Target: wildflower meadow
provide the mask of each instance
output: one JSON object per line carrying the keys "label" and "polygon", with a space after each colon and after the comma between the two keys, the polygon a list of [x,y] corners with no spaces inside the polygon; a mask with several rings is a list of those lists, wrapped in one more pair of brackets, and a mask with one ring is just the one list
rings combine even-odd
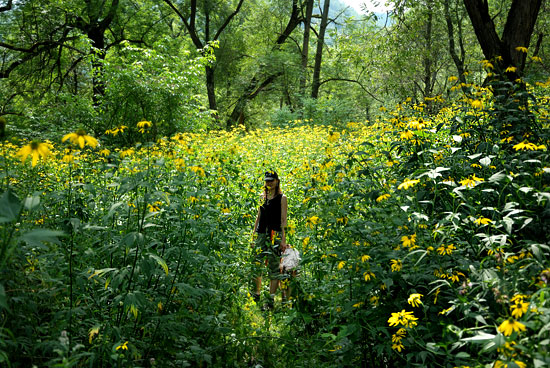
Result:
{"label": "wildflower meadow", "polygon": [[[252,366],[275,367],[396,367],[546,367],[550,365],[550,240],[549,81],[518,88],[503,97],[490,88],[467,85],[459,86],[461,97],[435,115],[427,113],[427,105],[406,101],[386,110],[376,121],[350,122],[335,127],[319,121],[293,120],[281,126],[202,133],[178,133],[170,137],[154,137],[155,121],[142,120],[111,128],[96,138],[81,130],[66,133],[55,140],[3,142],[0,211],[2,282],[0,286],[0,361],[3,366],[24,367],[205,367]],[[298,249],[302,257],[298,276],[289,281],[293,293],[289,304],[282,304],[278,295],[274,311],[262,312],[252,297],[251,234],[262,188],[264,170],[276,169],[289,203],[288,243]],[[122,146],[119,140],[130,134],[138,138],[136,145]]]}

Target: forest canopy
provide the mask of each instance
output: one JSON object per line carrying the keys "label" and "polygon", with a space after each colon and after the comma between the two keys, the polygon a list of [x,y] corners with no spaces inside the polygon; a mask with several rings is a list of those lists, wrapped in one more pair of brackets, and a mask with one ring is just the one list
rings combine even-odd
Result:
{"label": "forest canopy", "polygon": [[[541,77],[548,72],[547,4],[540,1],[461,1],[453,0],[399,1],[387,2],[393,7],[386,13],[358,13],[339,1],[262,1],[166,0],[162,1],[120,0],[21,1],[3,1],[0,6],[0,114],[14,127],[10,130],[49,136],[80,126],[98,135],[116,126],[145,118],[154,121],[160,135],[204,129],[223,129],[240,123],[250,127],[260,126],[267,120],[279,125],[295,119],[315,119],[330,123],[374,119],[382,108],[410,98],[415,102],[427,101],[435,113],[443,106],[437,98],[457,98],[456,87],[470,83],[484,84],[489,74],[483,60],[499,68],[516,67],[514,76]],[[493,58],[504,57],[502,63],[495,63]],[[529,51],[516,51],[517,46]]]}

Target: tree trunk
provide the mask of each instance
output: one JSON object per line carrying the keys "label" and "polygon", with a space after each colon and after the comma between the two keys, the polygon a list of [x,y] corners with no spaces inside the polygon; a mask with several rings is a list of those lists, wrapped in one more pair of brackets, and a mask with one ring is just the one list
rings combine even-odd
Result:
{"label": "tree trunk", "polygon": [[510,66],[517,68],[515,72],[506,72],[507,75],[510,80],[515,80],[523,72],[522,68],[527,54],[516,49],[519,47],[529,47],[531,37],[541,5],[542,0],[513,0],[508,13],[506,22],[501,39],[497,34],[494,23],[489,13],[488,0],[463,0],[477,37],[486,59],[493,61],[497,70],[501,72]]}
{"label": "tree trunk", "polygon": [[215,91],[215,84],[214,71],[215,71],[213,67],[209,65],[208,64],[205,68],[206,80],[207,94],[209,103],[209,109],[212,110],[217,110],[217,107]]}
{"label": "tree trunk", "polygon": [[[423,60],[424,68],[424,86],[423,93],[424,97],[431,97],[433,88],[432,77],[432,40],[433,18],[433,0],[428,0],[426,5],[427,7],[427,17],[425,35],[425,51]],[[428,105],[430,108],[431,102]]]}
{"label": "tree trunk", "polygon": [[[227,128],[231,128],[235,123],[240,124],[244,123],[245,119],[245,111],[247,104],[278,77],[283,73],[279,71],[268,73],[267,76],[262,78],[260,75],[266,72],[265,68],[260,68],[259,75],[254,75],[248,85],[244,90],[240,97],[236,101],[235,106],[226,123]],[[293,0],[292,10],[290,18],[284,31],[279,36],[277,39],[273,50],[277,50],[286,40],[297,26],[302,22],[302,18],[299,15],[298,0]],[[259,81],[263,78],[263,82]]]}
{"label": "tree trunk", "polygon": [[302,45],[301,63],[302,67],[300,81],[300,95],[305,96],[306,85],[307,79],[307,69],[309,49],[310,32],[311,22],[314,0],[306,0],[306,10],[304,22],[303,47]]}
{"label": "tree trunk", "polygon": [[105,32],[113,21],[119,6],[119,0],[113,0],[109,9],[103,19],[100,19],[103,7],[103,4],[93,1],[87,1],[87,19],[79,17],[76,23],[76,27],[87,34],[87,36],[91,41],[92,48],[91,53],[93,57],[92,61],[93,73],[92,79],[93,101],[94,106],[98,106],[100,102],[100,98],[105,95],[105,86],[103,83],[103,77],[104,69],[103,62],[106,53],[105,46]]}
{"label": "tree trunk", "polygon": [[324,3],[321,21],[320,28],[318,36],[317,45],[313,75],[311,97],[316,99],[318,96],[320,84],[320,74],[322,59],[322,55],[324,44],[324,38],[326,29],[328,22],[328,16],[330,4],[330,0],[324,0]]}
{"label": "tree trunk", "polygon": [[92,66],[93,70],[92,77],[93,105],[98,106],[101,98],[105,93],[105,86],[103,82],[103,77],[104,71],[103,62],[105,58],[104,29],[103,31],[97,27],[92,27],[88,32],[87,36],[92,41],[91,44],[93,48],[91,49],[92,59]]}
{"label": "tree trunk", "polygon": [[[214,36],[210,36],[215,32],[211,29],[211,19],[212,3],[208,1],[204,1],[202,10],[204,14],[204,28],[202,31],[204,34],[204,41],[200,39],[201,30],[197,29],[197,19],[199,19],[197,12],[197,0],[191,0],[189,4],[190,10],[189,17],[180,11],[171,0],[164,0],[165,3],[173,10],[183,23],[194,45],[198,49],[203,49],[209,42],[218,40],[220,36],[240,10],[244,0],[239,0],[235,10],[226,17],[220,27],[216,30]],[[205,73],[207,92],[210,110],[217,110],[217,106],[215,90],[215,81],[214,66],[207,65],[205,68]]]}
{"label": "tree trunk", "polygon": [[[459,43],[461,46],[461,55],[459,56],[456,51],[455,37],[454,32],[454,28],[451,16],[449,0],[444,0],[444,10],[449,42],[449,51],[455,65],[457,69],[458,77],[461,83],[466,84],[465,72],[464,65],[464,53],[463,42],[461,36],[461,32],[459,32]],[[460,22],[460,20],[457,16],[457,22]],[[460,27],[460,23],[458,26]]]}

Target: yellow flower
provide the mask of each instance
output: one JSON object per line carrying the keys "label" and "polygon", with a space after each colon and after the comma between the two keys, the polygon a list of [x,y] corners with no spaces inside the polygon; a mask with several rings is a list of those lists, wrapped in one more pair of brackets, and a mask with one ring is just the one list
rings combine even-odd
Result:
{"label": "yellow flower", "polygon": [[201,177],[205,177],[205,170],[199,166],[192,166],[190,167],[189,167],[194,173]]}
{"label": "yellow flower", "polygon": [[401,341],[402,338],[406,336],[406,331],[404,328],[400,328],[396,333],[392,335],[392,342],[396,342]]}
{"label": "yellow flower", "polygon": [[128,127],[124,125],[122,125],[114,129],[109,129],[105,131],[105,134],[110,134],[114,136],[115,136],[119,133],[125,132],[123,131]]}
{"label": "yellow flower", "polygon": [[515,48],[515,50],[523,53],[528,53],[528,49],[525,47],[519,46]]}
{"label": "yellow flower", "polygon": [[311,216],[313,217],[309,217],[306,222],[306,226],[310,227],[311,229],[320,222],[320,221],[319,217],[315,216]]}
{"label": "yellow flower", "polygon": [[405,179],[405,181],[398,186],[399,191],[400,190],[403,189],[408,189],[411,187],[415,186],[421,180],[415,179],[411,180],[407,179]]}
{"label": "yellow flower", "polygon": [[346,262],[344,261],[340,261],[338,264],[337,269],[338,267],[338,270],[342,269],[345,265]]}
{"label": "yellow flower", "polygon": [[392,350],[397,350],[399,352],[404,349],[404,347],[402,343],[396,343],[392,344]]}
{"label": "yellow flower", "polygon": [[24,146],[18,151],[17,155],[21,157],[21,161],[24,163],[30,154],[32,159],[31,164],[33,168],[35,166],[39,158],[45,159],[51,155],[49,144],[45,143],[35,140],[33,140],[30,144]]}
{"label": "yellow flower", "polygon": [[400,138],[405,140],[409,140],[413,138],[414,137],[414,133],[412,131],[408,130],[407,130],[403,132],[400,132]]}
{"label": "yellow flower", "polygon": [[392,272],[397,272],[401,270],[402,268],[402,261],[400,260],[392,259],[391,262],[391,268]]}
{"label": "yellow flower", "polygon": [[440,315],[445,315],[449,313],[450,311],[454,310],[454,308],[456,307],[452,306],[448,308],[443,310],[438,313]]}
{"label": "yellow flower", "polygon": [[417,307],[423,304],[421,300],[422,294],[414,293],[410,295],[407,302],[414,307]]}
{"label": "yellow flower", "polygon": [[133,155],[135,153],[134,149],[130,148],[125,150],[124,150],[119,153],[120,158],[124,158],[124,157]]}
{"label": "yellow flower", "polygon": [[478,182],[482,182],[485,180],[482,178],[478,178],[474,173],[472,176],[467,178],[460,181],[459,182],[462,186],[467,187],[474,187],[476,186]]}
{"label": "yellow flower", "polygon": [[538,63],[542,62],[542,60],[539,56],[534,56],[530,58],[535,62],[540,62]]}
{"label": "yellow flower", "polygon": [[337,141],[340,137],[340,133],[338,132],[333,132],[335,133],[329,132],[328,142],[333,143]]}
{"label": "yellow flower", "polygon": [[421,130],[425,128],[426,127],[426,123],[425,122],[421,120],[420,121],[412,120],[414,121],[410,121],[407,125],[408,128],[412,129]]}
{"label": "yellow flower", "polygon": [[147,129],[145,128],[150,128],[152,125],[153,124],[149,121],[145,121],[145,120],[137,123],[137,127],[140,128],[140,132],[144,132],[141,130]]}
{"label": "yellow flower", "polygon": [[546,148],[546,146],[544,145],[540,145],[538,146],[532,143],[526,142],[528,141],[523,141],[513,146],[513,147],[516,151],[521,150],[545,150]]}
{"label": "yellow flower", "polygon": [[484,225],[488,224],[492,222],[492,220],[484,217],[481,217],[477,219],[473,222],[476,223],[478,225]]}
{"label": "yellow flower", "polygon": [[361,257],[361,261],[364,262],[371,259],[372,258],[368,255],[364,255]]}
{"label": "yellow flower", "polygon": [[375,274],[369,271],[368,271],[363,274],[365,281],[367,281],[367,282],[374,278],[376,278]]}
{"label": "yellow flower", "polygon": [[519,301],[514,304],[513,303],[510,307],[512,316],[515,318],[520,318],[523,314],[527,312],[529,305],[529,303]]}
{"label": "yellow flower", "polygon": [[128,341],[127,341],[122,344],[118,345],[115,349],[117,352],[120,349],[124,350],[128,350],[128,345],[127,347]]}
{"label": "yellow flower", "polygon": [[414,246],[414,245],[416,241],[416,234],[414,234],[409,237],[407,236],[402,236],[401,240],[404,247]]}
{"label": "yellow flower", "polygon": [[483,66],[483,68],[489,69],[493,69],[494,67],[492,63],[487,60],[482,60],[481,63]]}
{"label": "yellow flower", "polygon": [[381,195],[377,198],[376,197],[376,202],[380,202],[385,200],[389,198],[390,196],[390,194],[386,194],[388,193]]}
{"label": "yellow flower", "polygon": [[446,246],[442,244],[441,246],[437,248],[437,252],[441,255],[446,255],[444,254],[451,255],[454,250],[456,250],[456,247],[452,244]]}
{"label": "yellow flower", "polygon": [[71,154],[65,154],[62,159],[63,162],[67,163],[71,163],[75,161],[75,156]]}
{"label": "yellow flower", "polygon": [[310,240],[310,237],[305,237],[307,238],[304,238],[302,242],[304,247],[305,247],[309,244]]}
{"label": "yellow flower", "polygon": [[526,331],[525,330],[525,325],[513,319],[508,319],[501,323],[502,324],[498,327],[498,331],[502,332],[505,336],[509,336],[514,332]]}
{"label": "yellow flower", "polygon": [[513,73],[516,72],[517,68],[513,66],[510,66],[506,68],[505,72],[507,73],[511,72],[509,73]]}
{"label": "yellow flower", "polygon": [[392,315],[388,320],[389,326],[396,326],[401,325],[407,328],[416,326],[418,318],[416,318],[413,314],[413,312],[408,312],[403,309],[401,312],[396,313],[392,313]]}
{"label": "yellow flower", "polygon": [[471,106],[476,109],[482,109],[483,107],[483,102],[479,100],[476,99],[476,100],[471,101]]}
{"label": "yellow flower", "polygon": [[514,360],[512,361],[520,368],[526,368],[527,366],[527,364],[520,361]]}
{"label": "yellow flower", "polygon": [[511,302],[514,303],[518,303],[523,302],[526,298],[527,300],[528,296],[523,294],[516,294],[511,298]]}
{"label": "yellow flower", "polygon": [[75,132],[67,134],[62,138],[62,143],[68,140],[74,145],[78,145],[82,150],[86,144],[94,148],[98,145],[98,141],[94,137],[87,135],[85,131],[81,129]]}
{"label": "yellow flower", "polygon": [[448,81],[452,83],[453,82],[458,80],[458,77],[454,76],[450,76],[448,79]]}
{"label": "yellow flower", "polygon": [[101,149],[103,150],[99,151],[99,154],[102,156],[108,156],[110,154],[110,150],[106,149]]}

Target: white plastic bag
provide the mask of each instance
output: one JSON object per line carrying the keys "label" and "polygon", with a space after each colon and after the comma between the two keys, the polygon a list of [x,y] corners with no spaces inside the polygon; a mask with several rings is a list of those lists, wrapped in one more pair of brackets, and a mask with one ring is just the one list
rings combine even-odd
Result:
{"label": "white plastic bag", "polygon": [[282,255],[281,267],[285,270],[287,271],[292,270],[297,268],[301,259],[299,251],[292,247],[288,246]]}

